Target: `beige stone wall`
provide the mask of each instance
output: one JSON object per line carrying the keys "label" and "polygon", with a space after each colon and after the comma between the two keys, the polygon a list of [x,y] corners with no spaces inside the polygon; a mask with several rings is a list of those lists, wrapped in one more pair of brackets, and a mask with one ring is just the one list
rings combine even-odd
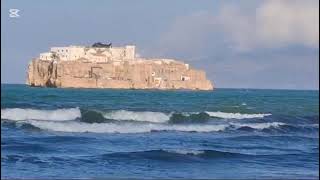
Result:
{"label": "beige stone wall", "polygon": [[[183,63],[177,61],[149,60],[139,59],[135,62],[129,61],[107,62],[103,63],[79,61],[61,61],[57,62],[53,61],[33,60],[29,65],[28,69],[27,84],[34,86],[63,87],[86,88],[100,88],[149,89],[188,89],[209,90],[213,89],[212,83],[208,80],[206,78],[205,72],[188,67]],[[190,77],[186,78],[182,79],[182,77]]]}

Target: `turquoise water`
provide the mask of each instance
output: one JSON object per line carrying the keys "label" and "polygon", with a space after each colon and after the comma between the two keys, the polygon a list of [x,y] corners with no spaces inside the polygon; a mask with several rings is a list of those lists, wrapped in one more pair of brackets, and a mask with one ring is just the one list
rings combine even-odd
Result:
{"label": "turquoise water", "polygon": [[77,178],[81,177],[92,178],[256,178],[319,178],[319,91],[271,90],[236,89],[217,89],[213,91],[183,91],[76,89],[33,88],[22,85],[2,85],[1,96],[1,151],[2,178]]}

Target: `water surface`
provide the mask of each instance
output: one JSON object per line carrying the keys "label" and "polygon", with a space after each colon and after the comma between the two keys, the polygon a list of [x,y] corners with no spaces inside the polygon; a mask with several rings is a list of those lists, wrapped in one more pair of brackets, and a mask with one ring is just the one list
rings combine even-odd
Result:
{"label": "water surface", "polygon": [[319,91],[269,90],[237,89],[217,89],[213,91],[183,91],[75,89],[33,88],[22,85],[2,85],[1,96],[1,153],[2,178],[140,178],[287,178],[319,178]]}

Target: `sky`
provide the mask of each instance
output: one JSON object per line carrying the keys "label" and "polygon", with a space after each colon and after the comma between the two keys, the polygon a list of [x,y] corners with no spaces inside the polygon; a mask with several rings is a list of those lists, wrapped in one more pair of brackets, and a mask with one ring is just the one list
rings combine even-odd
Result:
{"label": "sky", "polygon": [[[83,45],[87,46],[97,42],[112,42],[114,46],[122,46],[128,44],[136,45],[137,54],[142,57],[157,57],[172,58],[189,63],[192,67],[205,70],[208,78],[212,81],[217,88],[249,88],[272,89],[319,89],[319,0],[313,0],[228,0],[199,0],[139,0],[135,1],[127,0],[40,0],[26,1],[22,0],[3,0],[1,8],[1,83],[25,83],[28,63],[42,52],[47,52],[51,46]],[[19,17],[13,18],[9,16],[9,9],[19,9]]]}

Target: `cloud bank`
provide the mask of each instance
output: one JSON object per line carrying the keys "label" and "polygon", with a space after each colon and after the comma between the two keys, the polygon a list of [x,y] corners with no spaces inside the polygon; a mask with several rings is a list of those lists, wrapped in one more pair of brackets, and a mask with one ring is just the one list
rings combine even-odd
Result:
{"label": "cloud bank", "polygon": [[209,43],[213,47],[220,46],[229,47],[241,51],[249,51],[258,48],[280,48],[292,45],[300,45],[313,48],[318,48],[319,40],[319,1],[309,0],[304,1],[300,0],[269,0],[264,1],[252,10],[239,6],[239,4],[226,4],[222,6],[218,12],[203,11],[188,15],[176,18],[172,25],[163,35],[159,43],[164,52],[168,50],[185,51],[190,51],[190,49],[203,48],[204,41]]}
{"label": "cloud bank", "polygon": [[250,8],[243,3],[232,4],[226,3],[217,8],[217,11],[200,11],[186,15],[177,17],[162,35],[154,48],[149,52],[158,52],[158,56],[171,57],[188,61],[197,67],[206,70],[209,78],[213,80],[217,87],[246,87],[273,88],[273,87],[293,89],[318,89],[319,84],[318,74],[319,76],[319,52],[318,48],[319,40],[319,2],[312,0],[299,1],[291,0],[269,0],[260,2],[253,7],[250,3]]}

